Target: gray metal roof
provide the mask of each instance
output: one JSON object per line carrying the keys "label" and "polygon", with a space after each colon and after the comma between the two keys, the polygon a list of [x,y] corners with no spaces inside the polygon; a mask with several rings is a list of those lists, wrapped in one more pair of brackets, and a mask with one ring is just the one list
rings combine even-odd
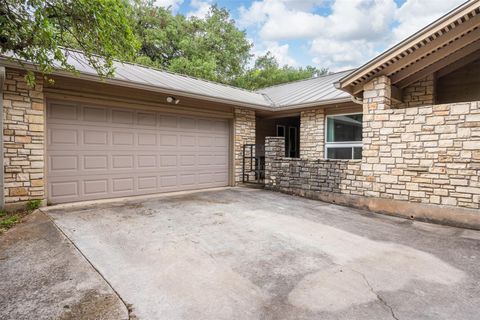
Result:
{"label": "gray metal roof", "polygon": [[275,107],[291,107],[299,105],[306,105],[323,104],[337,101],[350,100],[350,95],[343,91],[335,88],[334,83],[351,73],[354,70],[348,70],[340,72],[321,76],[314,78],[278,85],[258,90],[258,92],[265,94],[275,103]]}
{"label": "gray metal roof", "polygon": [[[107,82],[118,85],[187,96],[208,100],[261,109],[272,110],[287,108],[303,107],[333,103],[349,100],[350,95],[335,88],[333,84],[353,70],[346,71],[270,87],[255,91],[251,91],[222,84],[160,70],[139,65],[114,61],[115,72],[113,78],[108,78]],[[97,81],[100,80],[95,69],[89,65],[84,55],[80,51],[68,50],[68,63],[75,67],[82,79]],[[5,56],[0,56],[0,62],[6,65],[17,65]],[[73,77],[71,73],[64,71],[60,71],[60,64],[59,69],[55,74]]]}
{"label": "gray metal roof", "polygon": [[[186,93],[195,95],[220,99],[244,104],[271,107],[271,102],[263,94],[213,82],[173,73],[143,66],[115,61],[114,63],[115,73],[112,80],[116,80],[148,86],[180,93]],[[83,75],[89,75],[96,76],[97,72],[87,62],[84,56],[80,52],[70,51],[68,61],[74,67]]]}

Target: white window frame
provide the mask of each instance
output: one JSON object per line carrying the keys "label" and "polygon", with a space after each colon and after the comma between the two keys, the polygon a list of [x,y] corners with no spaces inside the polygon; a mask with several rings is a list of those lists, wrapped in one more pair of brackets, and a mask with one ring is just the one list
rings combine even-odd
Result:
{"label": "white window frame", "polygon": [[[363,147],[363,134],[362,137],[362,141],[357,141],[335,142],[327,142],[328,128],[328,118],[339,116],[354,115],[362,114],[362,112],[355,112],[353,113],[346,113],[326,115],[325,120],[325,131],[324,136],[325,134],[324,141],[325,139],[324,148],[324,158],[332,160],[361,160],[359,159],[354,159],[354,147]],[[342,159],[328,158],[328,148],[348,148],[349,146],[352,150],[352,159]],[[362,130],[363,132],[363,125]]]}

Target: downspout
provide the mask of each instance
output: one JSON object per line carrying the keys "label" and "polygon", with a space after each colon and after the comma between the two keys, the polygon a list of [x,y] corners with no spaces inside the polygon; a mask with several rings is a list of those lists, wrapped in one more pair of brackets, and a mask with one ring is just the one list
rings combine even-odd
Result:
{"label": "downspout", "polygon": [[363,98],[359,98],[352,95],[351,96],[351,101],[357,104],[363,105]]}
{"label": "downspout", "polygon": [[1,117],[0,126],[0,156],[2,167],[0,171],[0,208],[3,209],[5,204],[4,197],[4,172],[5,168],[4,161],[3,138],[3,127],[4,123],[3,104],[3,91],[6,74],[5,73],[5,67],[0,65],[0,113]]}

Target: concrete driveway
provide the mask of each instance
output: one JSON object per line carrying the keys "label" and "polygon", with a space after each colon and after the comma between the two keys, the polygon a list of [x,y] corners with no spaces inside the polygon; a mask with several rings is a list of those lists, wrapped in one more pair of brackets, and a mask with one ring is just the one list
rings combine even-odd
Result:
{"label": "concrete driveway", "polygon": [[59,209],[48,211],[55,222],[110,284],[126,303],[133,304],[133,313],[141,319],[429,319],[478,319],[480,302],[480,232],[414,222],[262,190],[236,188],[226,190],[179,195],[128,203],[98,205],[81,209]]}

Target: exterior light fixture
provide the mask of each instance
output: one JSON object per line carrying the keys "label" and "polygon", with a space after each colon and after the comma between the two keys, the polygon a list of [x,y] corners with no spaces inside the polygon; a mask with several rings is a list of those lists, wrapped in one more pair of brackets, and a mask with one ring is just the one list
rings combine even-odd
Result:
{"label": "exterior light fixture", "polygon": [[169,95],[166,99],[167,103],[174,104],[179,104],[180,100],[174,97],[170,96]]}

